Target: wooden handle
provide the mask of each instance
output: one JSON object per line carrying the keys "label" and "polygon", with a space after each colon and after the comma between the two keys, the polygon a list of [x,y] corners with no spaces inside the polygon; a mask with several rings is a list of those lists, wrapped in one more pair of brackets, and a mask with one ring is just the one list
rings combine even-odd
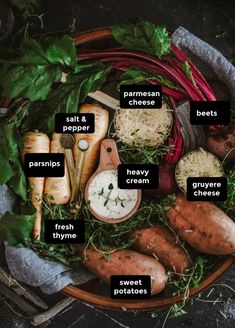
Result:
{"label": "wooden handle", "polygon": [[45,311],[42,313],[34,315],[31,319],[31,321],[30,321],[33,326],[38,326],[43,324],[44,323],[49,321],[53,318],[63,310],[76,301],[75,299],[70,297],[66,297],[58,302],[46,311]]}
{"label": "wooden handle", "polygon": [[120,161],[116,144],[114,140],[110,139],[105,139],[101,142],[100,155],[100,159],[99,166],[96,172],[97,173],[101,172],[101,171],[113,169],[117,169],[118,164],[120,164]]}
{"label": "wooden handle", "polygon": [[22,285],[8,273],[0,267],[0,282],[8,287],[15,293],[20,296],[25,298],[35,305],[43,309],[48,309],[48,305],[33,291],[29,288],[26,288],[26,287]]}
{"label": "wooden handle", "polygon": [[70,181],[71,188],[73,186],[74,178],[75,165],[74,163],[73,154],[71,149],[65,149],[65,155],[68,168],[69,175]]}
{"label": "wooden handle", "polygon": [[111,30],[107,27],[101,27],[101,28],[88,31],[81,33],[74,38],[75,40],[75,44],[78,46],[82,44],[96,40],[99,40],[110,39],[112,35]]}
{"label": "wooden handle", "polygon": [[72,207],[73,208],[77,200],[78,196],[79,189],[81,178],[83,165],[84,161],[85,153],[84,151],[79,151],[80,155],[76,160],[74,174],[73,184],[70,201],[70,207]]}
{"label": "wooden handle", "polygon": [[108,95],[103,92],[99,91],[95,91],[97,92],[88,93],[88,96],[97,101],[115,110],[119,107],[119,101],[116,99]]}

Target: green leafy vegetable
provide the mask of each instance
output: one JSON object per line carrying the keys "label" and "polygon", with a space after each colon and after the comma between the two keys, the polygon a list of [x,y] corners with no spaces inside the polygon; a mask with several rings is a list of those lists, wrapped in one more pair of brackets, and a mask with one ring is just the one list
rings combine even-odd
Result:
{"label": "green leafy vegetable", "polygon": [[148,21],[144,21],[141,19],[137,19],[137,20],[111,26],[111,29],[113,36],[117,42],[124,46],[126,49],[133,50],[142,51],[149,54],[154,55],[160,58],[164,55],[169,53],[170,49],[170,38],[166,29],[164,26],[156,25],[153,23]]}
{"label": "green leafy vegetable", "polygon": [[3,128],[1,125],[0,130],[0,146],[1,150],[0,155],[0,185],[5,183],[9,181],[9,180],[14,174],[13,168],[12,167],[10,163],[10,156],[8,148],[8,143],[6,137],[5,137]]}
{"label": "green leafy vegetable", "polygon": [[45,99],[49,93],[52,83],[59,80],[62,73],[61,69],[58,67],[46,67],[41,65],[37,65],[29,67],[28,66],[26,71],[23,65],[18,65],[11,68],[10,70],[8,65],[5,65],[0,74],[5,78],[1,80],[1,84],[2,90],[1,95],[4,97],[16,98],[18,97],[27,98],[31,100]]}
{"label": "green leafy vegetable", "polygon": [[146,83],[150,80],[155,80],[168,87],[172,89],[178,89],[170,80],[160,75],[146,70],[142,70],[136,67],[130,67],[129,69],[120,76],[120,81],[121,79],[120,85],[131,84],[141,84]]}
{"label": "green leafy vegetable", "polygon": [[[0,145],[1,149],[0,160],[0,184],[7,183],[12,190],[24,200],[27,200],[27,189],[25,176],[23,170],[20,156],[22,135],[27,130],[39,130],[48,133],[54,132],[55,114],[62,112],[68,113],[77,112],[79,104],[85,101],[88,93],[95,91],[101,88],[112,68],[108,67],[101,63],[97,63],[85,65],[79,62],[76,57],[76,48],[73,39],[67,36],[60,38],[48,38],[38,41],[31,39],[24,40],[15,53],[9,50],[5,53],[3,48],[0,48],[0,63],[2,63],[0,73],[5,77],[0,82],[1,95],[16,100],[9,111],[13,113],[10,118],[6,115],[3,115],[0,120]],[[14,115],[15,108],[14,104],[25,98],[31,100],[23,107],[18,109]]]}
{"label": "green leafy vegetable", "polygon": [[54,132],[55,118],[55,114],[60,112],[69,113],[77,112],[79,103],[83,103],[86,98],[88,93],[100,89],[105,81],[112,68],[110,67],[106,67],[101,63],[91,65],[84,65],[78,64],[75,68],[76,73],[69,73],[67,74],[65,83],[62,83],[54,89],[50,91],[46,100],[44,101],[33,102],[29,105],[27,117],[22,121],[22,129],[35,129],[48,133]]}
{"label": "green leafy vegetable", "polygon": [[14,98],[20,97],[23,98],[27,98],[34,101],[46,99],[53,83],[60,81],[63,71],[69,68],[75,68],[76,62],[76,48],[73,39],[67,36],[65,36],[60,39],[58,38],[53,39],[48,37],[39,42],[34,39],[24,39],[16,53],[2,47],[0,49],[0,63],[2,63],[2,67],[0,69],[0,74],[5,78],[0,80],[1,96],[5,97]]}
{"label": "green leafy vegetable", "polygon": [[185,61],[183,64],[183,68],[182,66],[183,71],[185,74],[189,79],[190,80],[192,81],[195,86],[196,84],[196,83],[193,77],[193,75],[189,64],[188,61]]}
{"label": "green leafy vegetable", "polygon": [[0,148],[1,146],[0,159],[2,168],[0,171],[0,184],[7,183],[16,194],[20,196],[23,200],[27,199],[26,181],[24,173],[22,168],[19,153],[20,155],[21,143],[21,138],[19,134],[18,128],[22,119],[24,115],[24,111],[22,111],[17,114],[11,119],[6,122],[4,118],[0,121]]}
{"label": "green leafy vegetable", "polygon": [[14,246],[27,246],[28,241],[30,241],[31,237],[31,233],[33,226],[35,218],[35,214],[27,215],[21,215],[13,214],[9,212],[6,212],[0,220],[0,234],[1,240],[7,241],[9,245]]}
{"label": "green leafy vegetable", "polygon": [[5,64],[34,65],[60,65],[69,67],[74,68],[77,62],[76,57],[76,49],[74,39],[66,35],[60,38],[50,37],[46,37],[41,40],[37,40],[32,38],[28,38],[23,40],[18,48],[13,50],[8,48],[2,47],[0,49],[0,62]]}

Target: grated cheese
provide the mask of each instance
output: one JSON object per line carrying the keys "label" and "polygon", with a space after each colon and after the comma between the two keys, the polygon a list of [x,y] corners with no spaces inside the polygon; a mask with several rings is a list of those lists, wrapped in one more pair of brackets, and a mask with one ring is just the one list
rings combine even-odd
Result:
{"label": "grated cheese", "polygon": [[187,187],[187,177],[220,177],[224,176],[223,166],[217,157],[210,153],[202,149],[199,150],[191,151],[183,156],[179,161],[176,168],[175,173],[176,181],[179,187],[182,191],[186,193]]}
{"label": "grated cheese", "polygon": [[130,146],[158,146],[164,142],[168,136],[170,132],[172,124],[172,114],[170,110],[164,102],[162,108],[158,109],[118,109],[115,114],[114,123],[116,136],[124,143]]}

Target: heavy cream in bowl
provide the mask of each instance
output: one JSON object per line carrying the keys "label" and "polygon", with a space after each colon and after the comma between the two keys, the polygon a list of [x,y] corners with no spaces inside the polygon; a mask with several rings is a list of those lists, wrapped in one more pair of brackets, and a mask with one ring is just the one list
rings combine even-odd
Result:
{"label": "heavy cream in bowl", "polygon": [[100,173],[92,179],[88,188],[87,194],[87,198],[89,206],[93,213],[101,217],[114,220],[123,218],[127,216],[134,208],[138,200],[138,189],[122,189],[118,188],[117,170],[107,170]]}

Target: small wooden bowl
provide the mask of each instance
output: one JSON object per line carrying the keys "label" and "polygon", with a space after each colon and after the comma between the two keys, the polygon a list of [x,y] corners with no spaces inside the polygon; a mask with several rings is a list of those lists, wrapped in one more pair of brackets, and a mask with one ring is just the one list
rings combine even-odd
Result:
{"label": "small wooden bowl", "polygon": [[[94,178],[102,172],[104,171],[111,170],[117,170],[118,165],[121,163],[119,158],[118,153],[117,147],[115,141],[111,139],[105,139],[101,142],[100,153],[100,160],[99,165],[97,169],[87,182],[85,190],[85,199],[88,204],[88,192],[90,185]],[[89,209],[90,211],[97,219],[106,223],[113,224],[122,222],[127,220],[134,215],[138,208],[140,204],[141,200],[141,191],[139,188],[136,203],[132,210],[125,216],[118,219],[113,219],[102,216],[98,214],[90,207]]]}

